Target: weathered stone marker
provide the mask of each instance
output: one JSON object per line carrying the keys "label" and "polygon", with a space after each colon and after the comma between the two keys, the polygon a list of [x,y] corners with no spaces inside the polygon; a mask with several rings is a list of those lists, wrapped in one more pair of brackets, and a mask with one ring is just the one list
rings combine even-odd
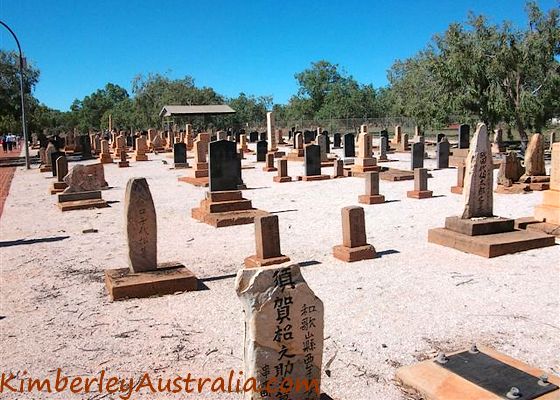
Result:
{"label": "weathered stone marker", "polygon": [[336,258],[346,262],[351,262],[375,258],[376,254],[375,248],[367,242],[366,236],[364,211],[363,207],[352,206],[342,208],[342,225],[343,241],[342,245],[333,246],[333,256]]}
{"label": "weathered stone marker", "polygon": [[466,174],[464,182],[464,210],[462,216],[446,217],[445,228],[429,229],[427,241],[466,252],[489,258],[531,249],[554,245],[554,237],[540,232],[514,230],[514,219],[493,217],[493,170],[491,148],[485,124],[479,124],[470,146],[470,150],[466,159]]}
{"label": "weathered stone marker", "polygon": [[362,125],[360,129],[360,133],[358,137],[359,147],[358,152],[358,156],[355,160],[355,164],[351,168],[353,175],[359,174],[363,174],[365,172],[376,171],[380,168],[377,165],[377,161],[375,157],[373,157],[373,152],[371,135],[367,132],[367,125]]}
{"label": "weathered stone marker", "polygon": [[450,190],[452,192],[450,193],[459,194],[463,194],[464,180],[466,169],[466,165],[462,164],[457,167],[457,177],[456,186],[452,186]]}
{"label": "weathered stone marker", "polygon": [[436,168],[441,169],[449,168],[449,158],[450,146],[448,141],[443,136],[442,140],[438,141],[436,148]]}
{"label": "weathered stone marker", "polygon": [[59,157],[64,156],[65,156],[65,153],[64,152],[54,151],[49,154],[49,156],[51,161],[52,171],[51,170],[52,174],[53,177],[57,177],[57,168],[56,161]]}
{"label": "weathered stone marker", "polygon": [[482,217],[493,217],[493,173],[492,156],[490,142],[488,136],[486,125],[479,124],[475,133],[466,162],[466,173],[464,187],[464,201],[465,207],[462,216],[463,219]]}
{"label": "weathered stone marker", "polygon": [[554,143],[552,150],[552,157],[550,177],[550,189],[543,192],[543,203],[535,208],[535,219],[551,224],[557,225],[556,229],[560,229],[560,202],[560,143]]}
{"label": "weathered stone marker", "polygon": [[545,176],[546,174],[544,156],[544,140],[542,134],[533,134],[529,142],[525,155],[525,173],[521,180],[525,182],[525,180],[535,176]]}
{"label": "weathered stone marker", "polygon": [[260,267],[284,263],[290,261],[290,258],[283,255],[280,248],[280,236],[277,215],[268,215],[255,218],[255,230],[256,254],[246,258],[244,262],[246,267]]}
{"label": "weathered stone marker", "polygon": [[66,187],[63,192],[58,194],[58,207],[63,211],[94,208],[103,208],[108,206],[106,202],[102,199],[101,190],[108,186],[105,180],[103,165],[99,163],[85,166],[80,164],[75,165],[63,179],[66,185]]}
{"label": "weathered stone marker", "polygon": [[388,159],[387,155],[388,147],[388,141],[387,137],[383,136],[380,137],[379,154],[378,161],[387,161]]}
{"label": "weathered stone marker", "polygon": [[56,194],[61,192],[67,188],[66,182],[64,182],[64,178],[68,173],[68,163],[66,157],[63,155],[57,158],[55,162],[56,168],[57,177],[57,181],[52,183],[50,190],[50,194]]}
{"label": "weathered stone marker", "polygon": [[424,168],[418,168],[414,170],[414,191],[407,191],[407,197],[411,198],[422,199],[428,198],[432,197],[432,191],[428,190],[428,184],[427,186],[428,176],[428,170]]}
{"label": "weathered stone marker", "polygon": [[101,150],[100,157],[99,159],[102,164],[109,163],[113,163],[113,160],[109,151],[109,144],[107,140],[101,140]]}
{"label": "weathered stone marker", "polygon": [[268,383],[275,379],[278,384],[269,386],[276,388],[282,385],[284,379],[294,383],[305,379],[310,385],[307,391],[296,390],[294,385],[289,393],[245,392],[244,400],[262,400],[271,398],[297,400],[319,400],[323,348],[324,314],[323,303],[311,290],[301,274],[299,265],[250,268],[244,268],[238,272],[235,285],[236,291],[243,305],[245,318],[244,369],[245,379],[255,379],[257,387],[266,388]]}
{"label": "weathered stone marker", "polygon": [[148,157],[146,153],[148,150],[147,140],[145,136],[141,136],[137,138],[136,138],[135,142],[136,144],[136,148],[134,158],[135,156],[135,161],[148,161]]}
{"label": "weathered stone marker", "polygon": [[413,171],[418,168],[423,168],[424,162],[424,143],[422,142],[413,142],[411,148],[411,170]]}
{"label": "weathered stone marker", "polygon": [[157,222],[155,208],[149,188],[145,178],[132,178],[128,181],[125,193],[125,231],[128,248],[127,255],[128,268],[111,269],[105,270],[105,283],[112,300],[120,300],[128,298],[137,298],[176,293],[182,291],[193,291],[197,289],[197,279],[189,270],[179,263],[157,263]]}
{"label": "weathered stone marker", "polygon": [[367,172],[364,174],[365,186],[365,194],[359,196],[359,203],[366,204],[379,204],[385,202],[385,197],[379,194],[379,172]]}
{"label": "weathered stone marker", "polygon": [[275,157],[274,153],[270,152],[268,152],[265,157],[266,161],[264,168],[263,166],[263,171],[266,172],[272,172],[277,171],[277,169],[274,165],[274,157]]}
{"label": "weathered stone marker", "polygon": [[118,163],[118,167],[121,168],[126,167],[130,167],[129,162],[127,159],[127,155],[126,151],[121,151],[120,154],[120,159]]}
{"label": "weathered stone marker", "polygon": [[288,161],[285,159],[278,159],[280,160],[276,160],[276,167],[278,171],[278,175],[274,177],[273,176],[273,181],[279,183],[291,182],[292,178],[288,175]]}
{"label": "weathered stone marker", "polygon": [[266,116],[267,120],[267,143],[268,149],[267,147],[268,152],[275,154],[278,150],[276,133],[275,130],[275,118],[273,112],[267,112]]}
{"label": "weathered stone marker", "polygon": [[344,177],[344,163],[342,159],[336,159],[334,163],[334,171],[333,178],[340,178]]}

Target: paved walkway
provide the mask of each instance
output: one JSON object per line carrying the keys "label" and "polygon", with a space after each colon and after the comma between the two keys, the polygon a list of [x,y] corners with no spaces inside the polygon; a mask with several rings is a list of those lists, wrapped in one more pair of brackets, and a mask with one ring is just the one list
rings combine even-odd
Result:
{"label": "paved walkway", "polygon": [[[17,167],[0,167],[0,218],[1,218],[5,202],[8,196],[10,187],[16,168]],[[0,146],[0,158],[15,157],[19,157],[21,153],[21,149],[13,150],[11,152],[5,153]]]}

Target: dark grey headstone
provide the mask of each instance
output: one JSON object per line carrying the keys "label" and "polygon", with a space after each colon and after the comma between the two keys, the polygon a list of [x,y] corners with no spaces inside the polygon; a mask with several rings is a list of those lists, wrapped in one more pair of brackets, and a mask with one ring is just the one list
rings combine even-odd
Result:
{"label": "dark grey headstone", "polygon": [[258,141],[259,140],[259,136],[258,132],[254,131],[249,133],[249,142],[253,143]]}
{"label": "dark grey headstone", "polygon": [[260,141],[267,140],[267,132],[261,132],[263,133],[259,133],[259,139]]}
{"label": "dark grey headstone", "polygon": [[389,150],[389,134],[387,130],[382,130],[380,133],[380,137],[385,137],[386,139],[387,146],[386,150]]}
{"label": "dark grey headstone", "polygon": [[341,134],[339,133],[335,133],[333,137],[333,142],[334,140],[333,147],[336,148],[340,148],[341,146]]}
{"label": "dark grey headstone", "polygon": [[449,158],[450,146],[448,141],[444,140],[445,141],[440,141],[436,146],[436,162],[437,166],[435,166],[439,169],[448,168],[449,166]]}
{"label": "dark grey headstone", "polygon": [[125,136],[126,140],[126,146],[128,147],[132,147],[133,145],[134,139],[132,135],[127,135]]}
{"label": "dark grey headstone", "polygon": [[420,142],[413,142],[411,148],[411,170],[413,170],[417,168],[423,168],[424,162],[424,143]]}
{"label": "dark grey headstone", "polygon": [[265,140],[261,140],[256,144],[257,158],[257,162],[262,162],[266,161],[267,145],[267,141]]}
{"label": "dark grey headstone", "polygon": [[470,126],[467,124],[463,124],[459,126],[458,131],[458,135],[459,147],[460,149],[469,148],[470,142]]}
{"label": "dark grey headstone", "polygon": [[348,133],[344,135],[344,157],[355,157],[355,135],[351,133]]}
{"label": "dark grey headstone", "polygon": [[445,134],[441,133],[440,132],[437,136],[437,143],[441,142],[443,138],[447,137],[446,136]]}
{"label": "dark grey headstone", "polygon": [[174,143],[173,148],[174,164],[186,164],[187,162],[187,147],[185,143]]}
{"label": "dark grey headstone", "polygon": [[325,136],[326,140],[326,152],[327,154],[330,153],[330,138],[328,132],[329,131],[325,131],[321,134]]}
{"label": "dark grey headstone", "polygon": [[55,177],[57,176],[57,172],[56,161],[58,158],[58,157],[65,156],[65,154],[64,152],[60,152],[57,151],[50,153],[51,160],[52,176]]}
{"label": "dark grey headstone", "polygon": [[305,176],[312,176],[321,175],[321,157],[320,146],[312,144],[306,146],[304,151],[305,157]]}
{"label": "dark grey headstone", "polygon": [[92,152],[91,143],[89,135],[81,135],[80,137],[79,135],[79,140],[81,147],[81,159],[83,160],[92,159],[93,157]]}
{"label": "dark grey headstone", "polygon": [[241,174],[241,163],[238,156],[235,142],[224,140],[214,141],[209,143],[209,188],[210,192],[219,191],[237,190]]}
{"label": "dark grey headstone", "polygon": [[303,140],[304,138],[304,144],[307,144],[312,142],[315,138],[315,132],[310,131],[306,130],[304,133]]}

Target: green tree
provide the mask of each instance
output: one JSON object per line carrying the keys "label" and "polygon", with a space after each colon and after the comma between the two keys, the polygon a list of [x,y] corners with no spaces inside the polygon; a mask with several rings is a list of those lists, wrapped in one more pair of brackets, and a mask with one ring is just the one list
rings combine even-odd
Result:
{"label": "green tree", "polygon": [[71,106],[71,111],[74,115],[72,119],[75,121],[80,130],[87,131],[90,129],[102,129],[102,118],[105,113],[114,107],[120,102],[130,97],[125,89],[117,85],[108,82],[103,89],[99,89],[93,93],[85,97],[81,100],[75,100]]}
{"label": "green tree", "polygon": [[[19,57],[18,53],[11,51],[0,50],[0,131],[4,131],[21,132],[21,107],[19,67]],[[33,89],[38,82],[40,73],[38,69],[28,62],[24,67],[23,85],[26,108],[32,103],[37,103],[32,94]]]}
{"label": "green tree", "polygon": [[238,95],[240,96],[228,100],[228,104],[237,112],[229,118],[230,125],[237,127],[244,127],[244,123],[262,123],[266,118],[267,109],[268,111],[272,104],[272,96],[264,96],[256,97],[251,95],[247,95],[243,92]]}

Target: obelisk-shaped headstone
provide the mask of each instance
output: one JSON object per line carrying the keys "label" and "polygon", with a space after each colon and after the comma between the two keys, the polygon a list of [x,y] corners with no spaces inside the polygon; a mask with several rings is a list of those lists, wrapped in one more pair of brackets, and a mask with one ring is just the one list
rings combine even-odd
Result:
{"label": "obelisk-shaped headstone", "polygon": [[463,219],[482,217],[493,217],[493,170],[491,148],[486,125],[480,122],[471,143],[468,155],[466,159],[466,172],[464,182],[464,210],[462,216]]}
{"label": "obelisk-shaped headstone", "polygon": [[[278,399],[283,398],[293,400],[318,400],[320,396],[320,386],[323,345],[324,315],[323,303],[311,290],[301,274],[299,264],[287,266],[250,268],[243,268],[238,272],[235,285],[236,291],[243,305],[245,320],[244,351],[244,376],[246,380],[251,378],[255,379],[257,387],[266,388],[268,381],[290,379],[294,382],[301,382],[305,378],[310,384],[308,391],[296,390],[294,385],[290,393],[269,393],[265,390],[260,392],[245,392],[244,400]],[[269,385],[275,388],[279,386]]]}
{"label": "obelisk-shaped headstone", "polygon": [[142,272],[155,270],[157,267],[157,229],[156,214],[154,205],[148,184],[145,178],[133,178],[128,181],[125,193],[125,219],[126,233],[128,248],[128,262],[131,272]]}
{"label": "obelisk-shaped headstone", "polygon": [[272,112],[267,112],[267,139],[268,149],[267,147],[268,152],[276,152],[278,148],[277,147],[277,140],[275,130],[275,124],[274,113]]}

